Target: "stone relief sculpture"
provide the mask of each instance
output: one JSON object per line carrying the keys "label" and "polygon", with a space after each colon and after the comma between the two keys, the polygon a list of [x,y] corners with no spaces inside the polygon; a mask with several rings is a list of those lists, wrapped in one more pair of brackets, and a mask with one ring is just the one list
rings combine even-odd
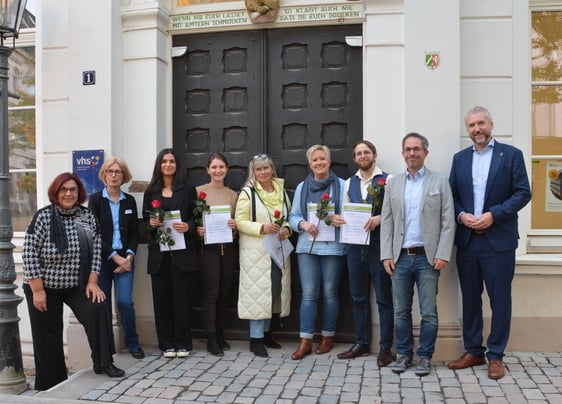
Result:
{"label": "stone relief sculpture", "polygon": [[245,0],[245,4],[248,11],[249,16],[252,23],[265,23],[274,21],[279,7],[279,0]]}

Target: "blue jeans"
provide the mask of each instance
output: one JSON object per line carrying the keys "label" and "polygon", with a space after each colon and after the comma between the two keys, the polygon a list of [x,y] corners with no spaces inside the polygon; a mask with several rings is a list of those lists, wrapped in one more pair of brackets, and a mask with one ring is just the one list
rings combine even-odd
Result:
{"label": "blue jeans", "polygon": [[345,263],[345,256],[329,255],[318,255],[302,253],[297,254],[299,267],[299,272],[302,292],[302,296],[300,310],[300,338],[305,338],[312,339],[314,332],[314,327],[316,319],[320,290],[322,290],[322,336],[334,336],[339,312],[339,286]]}
{"label": "blue jeans", "polygon": [[409,255],[403,252],[395,266],[395,271],[392,277],[392,287],[394,302],[396,335],[397,341],[397,353],[413,358],[414,344],[412,326],[412,305],[415,283],[417,287],[421,318],[419,345],[417,356],[431,359],[434,352],[438,328],[438,318],[436,301],[440,271],[435,270],[429,263],[425,255]]}
{"label": "blue jeans", "polygon": [[264,319],[262,320],[249,320],[250,328],[250,338],[252,338],[259,339],[264,338],[264,334],[265,332],[269,332],[271,319]]}
{"label": "blue jeans", "polygon": [[370,292],[372,283],[374,287],[380,322],[380,339],[379,344],[381,349],[385,348],[390,349],[393,343],[394,323],[394,313],[392,297],[392,282],[390,277],[385,271],[380,261],[380,247],[378,242],[373,246],[367,246],[353,245],[349,247],[347,258],[348,274],[351,295],[353,303],[353,315],[355,335],[355,342],[362,345],[370,345],[372,336]]}
{"label": "blue jeans", "polygon": [[[275,306],[275,302],[280,299],[281,291],[281,285],[282,273],[280,268],[271,260],[271,282],[272,304],[271,309],[273,313],[273,306]],[[260,339],[264,337],[264,332],[270,332],[271,318],[266,319],[254,320],[249,320],[250,328],[250,338]]]}
{"label": "blue jeans", "polygon": [[[136,330],[136,322],[134,306],[132,298],[134,271],[134,264],[131,271],[120,274],[116,274],[113,272],[116,268],[116,264],[112,261],[102,260],[102,265],[98,281],[100,287],[106,296],[106,307],[110,325],[112,324],[112,293],[111,295],[112,281],[115,287],[115,293],[117,300],[117,305],[120,316],[121,324],[123,328],[125,337],[125,343],[129,351],[132,352],[140,347],[138,336]],[[115,353],[113,330],[112,326],[110,326],[110,337],[112,353]]]}

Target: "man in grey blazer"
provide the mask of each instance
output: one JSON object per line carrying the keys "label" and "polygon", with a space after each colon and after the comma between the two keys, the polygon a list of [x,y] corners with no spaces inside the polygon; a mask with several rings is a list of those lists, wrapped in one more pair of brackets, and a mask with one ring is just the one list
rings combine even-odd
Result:
{"label": "man in grey blazer", "polygon": [[451,190],[447,178],[429,170],[423,165],[428,152],[428,139],[417,133],[409,133],[402,139],[402,153],[407,166],[407,171],[388,179],[383,204],[381,226],[381,260],[386,272],[391,276],[394,308],[397,358],[391,369],[396,373],[402,373],[413,364],[412,302],[414,283],[417,287],[421,317],[419,347],[416,353],[418,358],[415,374],[419,376],[429,375],[431,369],[430,362],[434,352],[438,326],[438,318],[436,301],[440,271],[447,266],[452,250],[455,229],[454,206]]}

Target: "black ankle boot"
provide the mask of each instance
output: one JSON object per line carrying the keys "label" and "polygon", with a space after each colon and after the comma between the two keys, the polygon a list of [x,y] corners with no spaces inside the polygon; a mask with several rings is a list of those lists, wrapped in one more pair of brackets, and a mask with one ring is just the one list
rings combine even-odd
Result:
{"label": "black ankle boot", "polygon": [[217,340],[219,345],[222,349],[223,351],[230,350],[231,348],[230,344],[224,339],[223,331],[217,331]]}
{"label": "black ankle boot", "polygon": [[281,345],[273,339],[272,334],[271,332],[265,332],[264,335],[264,343],[266,347],[274,349],[281,349]]}
{"label": "black ankle boot", "polygon": [[263,338],[258,339],[254,338],[250,338],[250,351],[254,353],[256,356],[265,358],[269,356],[265,347],[264,340]]}
{"label": "black ankle boot", "polygon": [[223,350],[219,344],[217,337],[215,334],[210,334],[212,335],[208,335],[207,344],[207,351],[213,355],[218,356],[224,356],[224,354]]}

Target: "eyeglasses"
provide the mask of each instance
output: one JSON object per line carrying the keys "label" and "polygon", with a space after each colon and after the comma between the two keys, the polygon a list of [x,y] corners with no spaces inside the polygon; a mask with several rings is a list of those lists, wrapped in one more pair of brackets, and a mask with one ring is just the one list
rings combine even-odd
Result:
{"label": "eyeglasses", "polygon": [[403,152],[407,154],[408,154],[413,151],[416,154],[421,152],[425,150],[424,148],[420,147],[415,147],[411,148],[409,147],[405,147],[407,148],[403,148]]}
{"label": "eyeglasses", "polygon": [[64,187],[62,187],[59,189],[59,193],[61,194],[65,194],[69,192],[69,193],[73,194],[77,194],[78,192],[78,188],[76,187],[72,187],[68,188]]}
{"label": "eyeglasses", "polygon": [[119,177],[123,175],[123,172],[120,170],[106,170],[106,174],[112,176],[114,175]]}
{"label": "eyeglasses", "polygon": [[265,154],[257,154],[251,159],[254,161],[263,161],[268,159],[268,156]]}

